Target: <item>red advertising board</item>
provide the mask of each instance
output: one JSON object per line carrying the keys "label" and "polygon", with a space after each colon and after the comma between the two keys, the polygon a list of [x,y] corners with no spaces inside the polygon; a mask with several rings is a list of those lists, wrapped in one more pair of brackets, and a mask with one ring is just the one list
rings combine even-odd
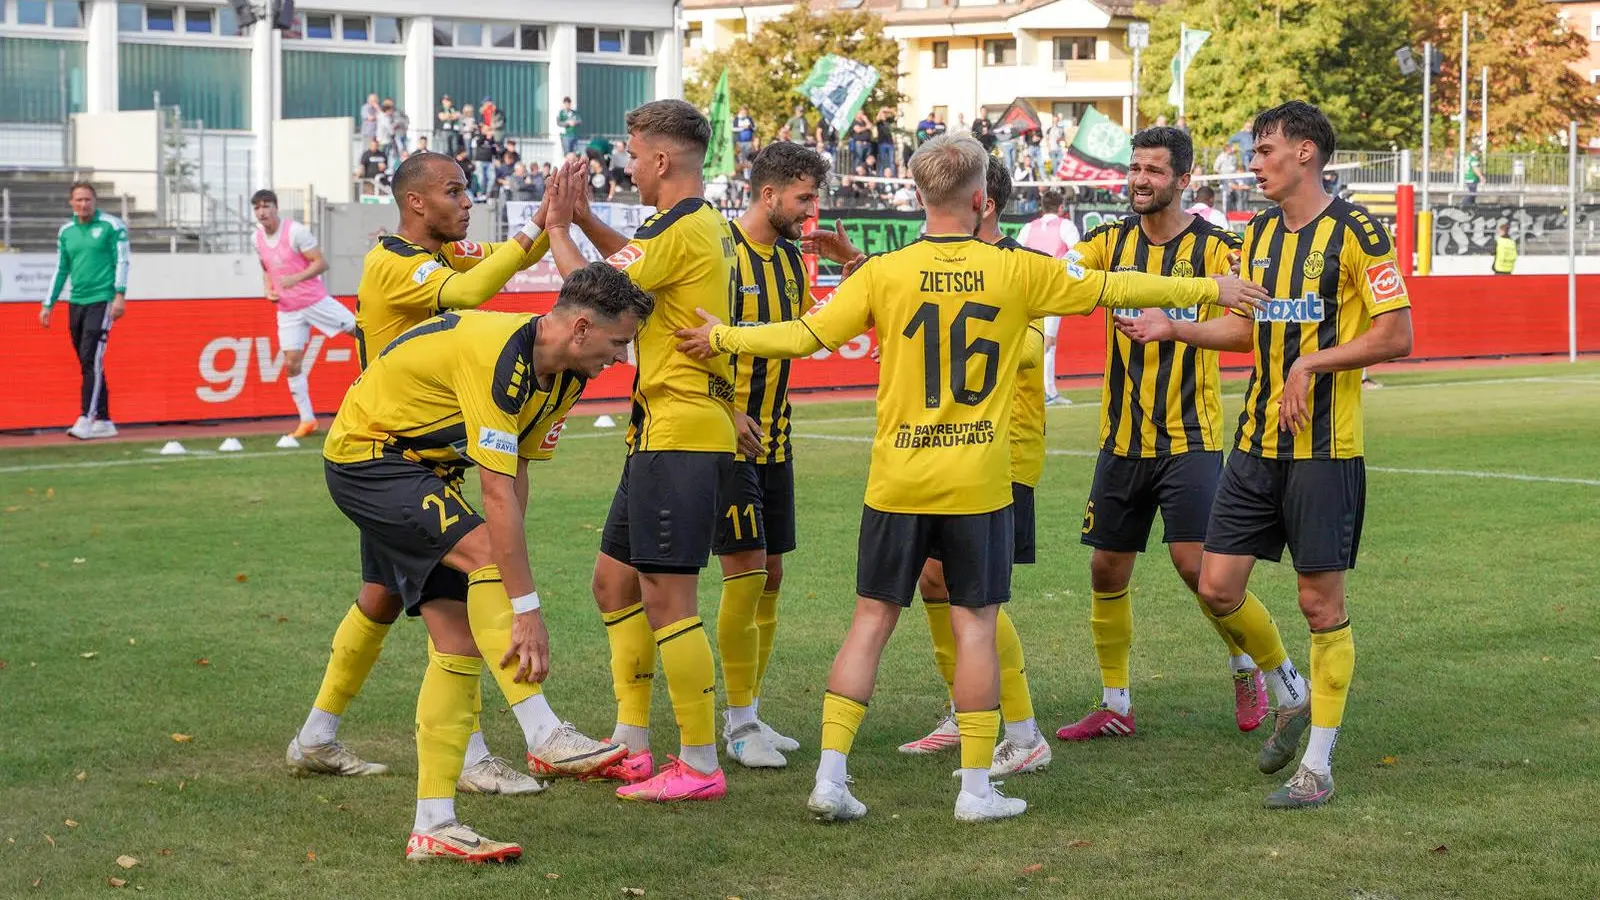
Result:
{"label": "red advertising board", "polygon": [[[272,307],[260,298],[238,299],[130,301],[127,315],[114,326],[106,357],[111,414],[120,424],[292,416]],[[1567,309],[1565,276],[1414,277],[1407,282],[1414,307],[1416,359],[1567,352]],[[38,325],[36,303],[0,303],[0,333],[6,336],[2,370],[7,388],[0,400],[0,431],[67,426],[78,416],[79,372],[62,314],[48,331]],[[873,337],[857,338],[834,353],[796,362],[790,384],[798,390],[875,385],[879,368],[869,358]],[[307,355],[314,406],[323,413],[334,411],[358,369],[354,340],[344,336],[326,340],[315,334]],[[1058,374],[1088,375],[1102,371],[1105,334],[1103,319],[1098,315],[1064,321],[1056,360]],[[1600,351],[1600,275],[1579,277],[1579,351]],[[619,366],[592,382],[585,395],[593,400],[626,398],[634,370]],[[510,311],[544,311],[554,299],[552,294],[503,294],[488,307]],[[1226,354],[1224,366],[1248,366],[1247,355]]]}

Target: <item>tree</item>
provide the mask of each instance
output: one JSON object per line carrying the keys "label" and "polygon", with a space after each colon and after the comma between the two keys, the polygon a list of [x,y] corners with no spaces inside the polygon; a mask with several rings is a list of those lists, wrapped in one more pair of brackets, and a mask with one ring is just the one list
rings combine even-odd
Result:
{"label": "tree", "polygon": [[1458,114],[1461,77],[1460,41],[1461,13],[1464,9],[1470,14],[1468,68],[1468,142],[1475,142],[1481,107],[1479,97],[1479,74],[1483,65],[1489,68],[1489,134],[1491,147],[1501,149],[1550,149],[1563,141],[1569,119],[1579,122],[1580,141],[1595,133],[1600,106],[1593,89],[1570,65],[1587,59],[1588,40],[1573,27],[1562,27],[1554,6],[1542,0],[1413,0],[1419,40],[1432,40],[1442,56],[1442,72],[1434,83],[1435,135],[1457,138],[1457,125],[1449,117]]}
{"label": "tree", "polygon": [[1405,146],[1420,132],[1420,105],[1393,62],[1393,51],[1409,42],[1408,9],[1389,0],[1307,0],[1268,8],[1219,0],[1178,0],[1154,8],[1143,6],[1136,12],[1151,19],[1151,42],[1141,74],[1141,120],[1148,122],[1163,114],[1173,122],[1177,111],[1166,103],[1171,77],[1168,62],[1176,51],[1180,23],[1212,33],[1185,75],[1186,112],[1192,133],[1200,146],[1217,146],[1264,109],[1295,98],[1318,104],[1328,115],[1344,148],[1387,149],[1394,144]]}
{"label": "tree", "polygon": [[898,89],[899,44],[884,34],[882,17],[870,12],[834,10],[822,15],[813,14],[806,4],[800,4],[782,16],[764,22],[747,38],[703,56],[693,77],[685,81],[685,98],[703,108],[708,107],[721,70],[727,67],[732,108],[747,107],[763,139],[769,141],[788,118],[795,103],[809,103],[793,89],[804,81],[818,59],[831,53],[874,67],[880,78],[864,109],[873,110],[883,105],[896,106],[905,99]]}

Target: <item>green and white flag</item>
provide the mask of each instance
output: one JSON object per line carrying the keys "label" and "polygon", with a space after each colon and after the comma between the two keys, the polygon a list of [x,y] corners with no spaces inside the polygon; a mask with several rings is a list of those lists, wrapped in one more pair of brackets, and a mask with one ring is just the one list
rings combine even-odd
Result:
{"label": "green and white flag", "polygon": [[715,87],[708,117],[711,128],[711,141],[707,149],[702,172],[704,178],[709,180],[719,175],[732,175],[735,170],[735,149],[731,125],[730,103],[727,72],[724,68]]}
{"label": "green and white flag", "polygon": [[1179,51],[1173,55],[1170,65],[1172,81],[1167,98],[1168,105],[1179,108],[1183,107],[1183,81],[1201,47],[1210,36],[1212,32],[1185,28],[1180,26]]}
{"label": "green and white flag", "polygon": [[[836,131],[842,133],[846,131],[876,85],[879,77],[875,68],[832,54],[820,58],[805,81],[795,90],[810,99]],[[802,136],[794,136],[797,141]]]}

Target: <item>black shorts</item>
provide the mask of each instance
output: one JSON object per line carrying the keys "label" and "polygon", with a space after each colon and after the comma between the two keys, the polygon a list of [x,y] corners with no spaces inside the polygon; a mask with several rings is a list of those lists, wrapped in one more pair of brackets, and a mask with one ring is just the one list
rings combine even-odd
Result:
{"label": "black shorts", "polygon": [[1036,536],[1034,488],[1025,484],[1012,482],[1013,508],[1013,564],[1034,564],[1036,559]]}
{"label": "black shorts", "polygon": [[858,544],[857,595],[909,607],[927,558],[942,560],[950,604],[978,608],[1009,601],[1014,536],[1013,508],[1009,506],[995,512],[967,515],[945,515],[890,513],[864,507]]}
{"label": "black shorts", "polygon": [[1300,574],[1354,569],[1364,518],[1365,492],[1364,458],[1332,460],[1269,460],[1238,451],[1230,453],[1213,508],[1204,550],[1221,554],[1244,555],[1278,562],[1286,545]]}
{"label": "black shorts", "polygon": [[794,481],[792,461],[761,464],[735,461],[732,473],[717,501],[721,514],[718,520],[714,548],[717,556],[762,548],[770,556],[792,552],[796,547]]}
{"label": "black shorts", "polygon": [[325,479],[336,506],[360,529],[363,581],[382,585],[401,596],[408,615],[419,616],[422,602],[443,598],[465,601],[467,590],[467,575],[440,563],[458,541],[484,521],[460,493],[461,472],[441,471],[402,459],[386,458],[351,464],[325,462]]}
{"label": "black shorts", "polygon": [[600,551],[645,573],[696,574],[707,565],[721,512],[718,493],[730,492],[735,463],[731,453],[684,451],[638,451],[628,456],[602,532]]}
{"label": "black shorts", "polygon": [[1163,543],[1204,542],[1223,463],[1221,451],[1198,451],[1153,458],[1127,458],[1102,450],[1098,457],[1080,539],[1083,544],[1110,552],[1144,552],[1156,512],[1160,511],[1164,527]]}

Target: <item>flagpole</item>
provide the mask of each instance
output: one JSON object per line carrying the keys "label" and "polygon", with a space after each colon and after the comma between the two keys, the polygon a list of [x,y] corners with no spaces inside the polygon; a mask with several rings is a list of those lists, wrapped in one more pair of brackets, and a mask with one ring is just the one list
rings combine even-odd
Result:
{"label": "flagpole", "polygon": [[1178,116],[1180,120],[1185,118],[1186,93],[1186,70],[1187,66],[1186,49],[1186,23],[1181,22],[1178,51],[1179,64],[1178,69],[1178,87],[1179,93]]}

